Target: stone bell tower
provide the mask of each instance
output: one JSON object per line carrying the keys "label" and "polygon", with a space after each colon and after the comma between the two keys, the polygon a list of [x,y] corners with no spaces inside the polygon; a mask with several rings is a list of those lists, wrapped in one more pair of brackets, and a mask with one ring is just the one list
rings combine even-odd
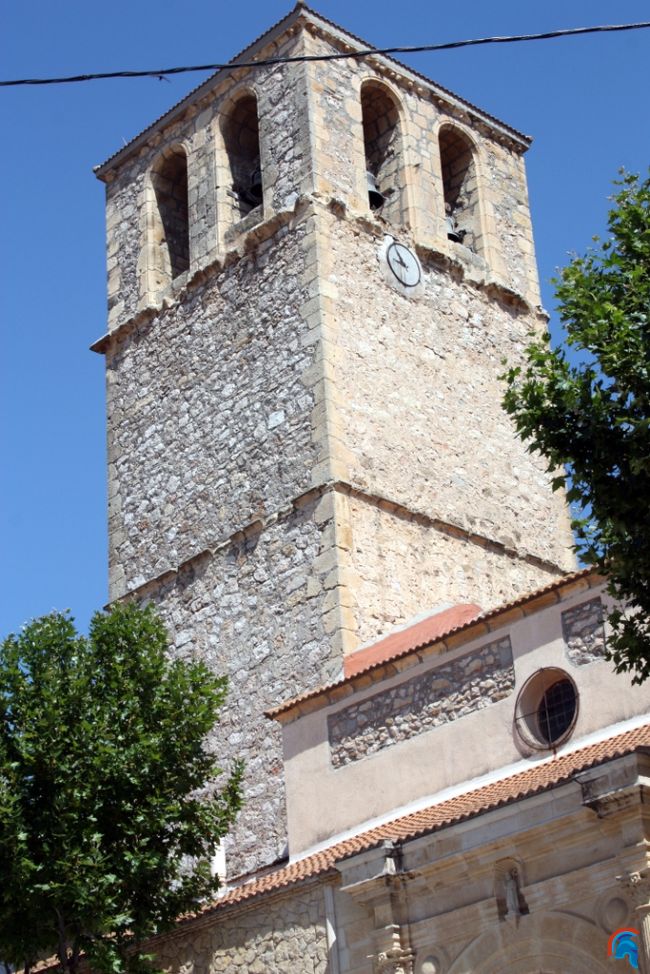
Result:
{"label": "stone bell tower", "polygon": [[518,440],[500,406],[502,358],[516,361],[531,329],[543,328],[523,165],[526,137],[423,77],[384,56],[243,67],[270,57],[350,53],[366,45],[300,3],[283,20],[96,170],[107,191],[109,333],[94,345],[107,364],[111,600],[129,596],[157,603],[180,654],[199,654],[231,679],[228,709],[218,730],[219,753],[246,758],[247,802],[227,854],[230,876],[256,869],[286,854],[280,741],[262,713],[283,699],[339,675],[345,654],[440,603],[475,601],[486,608],[518,596],[573,567],[565,502]]}

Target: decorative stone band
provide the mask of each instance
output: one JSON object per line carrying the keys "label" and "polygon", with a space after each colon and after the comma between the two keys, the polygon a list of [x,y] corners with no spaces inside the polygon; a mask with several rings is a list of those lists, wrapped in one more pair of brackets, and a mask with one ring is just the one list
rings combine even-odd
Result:
{"label": "decorative stone band", "polygon": [[328,732],[332,766],[338,769],[392,745],[464,716],[508,696],[514,688],[515,679],[511,644],[508,636],[487,644],[478,650],[377,694],[362,702],[342,709],[328,718]]}
{"label": "decorative stone band", "polygon": [[573,665],[580,666],[605,658],[606,652],[605,632],[603,622],[603,606],[600,598],[595,598],[568,609],[562,613],[562,626],[566,649],[566,654],[569,660]]}

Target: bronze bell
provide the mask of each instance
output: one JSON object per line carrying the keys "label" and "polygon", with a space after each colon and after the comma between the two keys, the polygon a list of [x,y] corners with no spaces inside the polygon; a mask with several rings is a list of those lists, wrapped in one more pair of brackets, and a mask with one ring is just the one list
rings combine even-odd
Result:
{"label": "bronze bell", "polygon": [[366,175],[367,179],[367,184],[369,203],[371,209],[374,210],[381,208],[385,201],[386,197],[379,191],[376,178],[372,172],[367,171]]}

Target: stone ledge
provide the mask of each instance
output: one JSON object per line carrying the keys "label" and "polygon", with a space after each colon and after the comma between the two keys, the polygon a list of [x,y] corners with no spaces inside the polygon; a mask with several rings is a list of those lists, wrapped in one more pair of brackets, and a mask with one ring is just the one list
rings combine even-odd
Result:
{"label": "stone ledge", "polygon": [[192,272],[188,272],[186,282],[181,286],[165,294],[160,303],[145,307],[91,344],[90,350],[101,354],[105,353],[114,341],[121,340],[134,331],[142,324],[152,322],[165,311],[181,303],[189,293],[254,251],[260,245],[295,220],[302,220],[309,216],[310,197],[297,197],[293,209],[282,210],[236,235],[226,251],[202,267]]}
{"label": "stone ledge", "polygon": [[468,262],[444,249],[444,245],[422,244],[412,240],[412,233],[408,227],[392,227],[380,218],[351,209],[345,201],[336,198],[324,199],[319,193],[297,196],[293,209],[279,211],[252,227],[241,232],[234,240],[227,251],[187,276],[187,281],[179,288],[165,295],[160,303],[143,308],[90,345],[90,350],[103,355],[114,341],[121,340],[142,324],[152,322],[166,310],[177,305],[196,288],[255,251],[257,247],[293,221],[304,221],[313,215],[317,207],[328,210],[337,218],[378,239],[389,233],[401,233],[414,247],[419,257],[439,269],[454,275],[456,281],[484,293],[490,299],[496,300],[521,313],[534,315],[546,325],[549,315],[541,306],[535,307],[522,295],[494,277],[473,276]]}
{"label": "stone ledge", "polygon": [[249,522],[216,540],[213,544],[189,555],[175,566],[171,566],[152,578],[128,590],[114,599],[114,603],[145,594],[150,588],[157,588],[202,559],[213,557],[233,544],[260,533],[275,524],[287,520],[292,514],[328,493],[335,492],[345,496],[352,496],[379,509],[387,511],[393,515],[417,522],[447,535],[541,568],[551,574],[564,575],[560,567],[535,556],[521,553],[489,538],[470,532],[460,526],[430,516],[422,512],[411,510],[399,502],[377,495],[371,494],[359,487],[342,480],[327,480],[301,493],[284,506],[263,517],[254,518]]}

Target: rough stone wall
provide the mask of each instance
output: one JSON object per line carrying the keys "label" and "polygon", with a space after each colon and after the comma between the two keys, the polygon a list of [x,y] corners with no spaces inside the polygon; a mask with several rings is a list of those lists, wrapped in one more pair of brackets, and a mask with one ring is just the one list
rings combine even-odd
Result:
{"label": "rough stone wall", "polygon": [[325,611],[332,589],[330,559],[333,535],[330,500],[326,497],[293,511],[264,530],[234,540],[213,555],[206,554],[169,579],[145,591],[146,597],[156,603],[169,629],[175,653],[183,657],[199,657],[218,672],[228,676],[229,694],[213,739],[215,749],[226,766],[237,756],[245,759],[245,805],[225,850],[229,877],[250,871],[287,853],[281,735],[279,726],[263,716],[265,710],[296,694],[340,675],[340,660]]}
{"label": "rough stone wall", "polygon": [[344,444],[351,483],[383,497],[567,569],[574,567],[567,511],[562,496],[552,492],[541,462],[526,451],[501,407],[503,356],[516,363],[533,323],[530,316],[456,280],[452,274],[430,263],[423,266],[424,286],[422,297],[408,299],[385,282],[379,269],[379,240],[371,233],[332,217],[329,231],[331,266],[327,281],[336,289],[331,314],[336,332],[336,375],[339,433]]}
{"label": "rough stone wall", "polygon": [[606,645],[603,621],[604,613],[600,597],[583,603],[562,613],[562,627],[566,650],[566,654],[570,662],[577,666],[604,659],[606,654]]}
{"label": "rough stone wall", "polygon": [[[360,86],[353,63],[347,61],[313,62],[307,66],[307,82],[309,95],[310,135],[312,145],[313,189],[326,197],[333,196],[366,211],[368,207]],[[322,53],[335,53],[337,49],[318,38],[306,34],[305,39],[305,52],[312,56]]]}
{"label": "rough stone wall", "polygon": [[145,229],[141,213],[140,198],[145,196],[145,173],[142,166],[133,165],[124,169],[120,175],[106,185],[107,285],[108,322],[110,330],[132,317],[138,310],[140,286],[138,267],[139,250]]}
{"label": "rough stone wall", "polygon": [[[304,73],[302,65],[279,66],[227,76],[215,91],[188,108],[183,117],[153,135],[137,156],[107,181],[107,201],[109,327],[112,331],[130,319],[143,307],[160,305],[164,292],[151,287],[150,276],[156,262],[155,247],[151,232],[157,220],[155,195],[150,186],[150,173],[165,152],[174,146],[182,145],[187,153],[191,275],[219,257],[219,242],[232,222],[232,198],[225,196],[228,186],[219,187],[219,179],[228,165],[219,122],[221,107],[241,91],[253,88],[257,96],[265,190],[264,215],[293,206],[308,165]],[[302,37],[292,35],[284,39],[272,52],[277,56],[297,54],[301,48]],[[167,294],[174,292],[170,280]],[[219,199],[224,211],[219,212]]]}
{"label": "rough stone wall", "polygon": [[[479,262],[485,279],[496,278],[536,305],[540,299],[528,205],[525,169],[520,153],[472,121],[462,108],[454,109],[417,84],[400,84],[397,72],[374,67],[366,61],[313,63],[308,69],[312,89],[313,129],[316,187],[321,193],[334,195],[356,212],[368,211],[367,200],[360,91],[362,81],[376,80],[387,86],[400,105],[404,176],[406,185],[403,203],[403,221],[412,228],[416,243],[434,245],[445,253],[458,254],[460,245],[447,241],[444,205],[444,192],[438,136],[441,125],[453,125],[474,143],[476,197],[480,198],[481,232],[476,234],[484,260]],[[309,53],[334,53],[339,49],[325,37],[307,38]]]}
{"label": "rough stone wall", "polygon": [[314,452],[311,429],[312,395],[302,380],[313,361],[315,342],[305,345],[300,307],[306,296],[301,276],[305,261],[300,228],[290,234],[286,226],[257,250],[205,285],[193,289],[182,304],[175,305],[125,338],[108,357],[110,553],[113,573],[111,591],[112,598],[164,571],[257,518],[282,507],[309,485]]}
{"label": "rough stone wall", "polygon": [[378,504],[359,496],[340,499],[345,506],[343,514],[350,526],[348,549],[340,555],[346,567],[350,609],[354,619],[355,645],[361,645],[379,637],[394,627],[439,604],[476,602],[485,610],[505,603],[548,582],[550,574],[541,567],[489,546],[452,534],[442,532],[424,518],[417,518],[388,504]]}
{"label": "rough stone wall", "polygon": [[525,165],[521,156],[504,146],[486,143],[482,167],[482,182],[485,187],[487,228],[497,240],[501,260],[505,269],[505,281],[515,291],[528,297],[533,305],[537,303],[533,296],[540,291],[532,233]]}
{"label": "rough stone wall", "polygon": [[457,719],[505,698],[513,690],[515,679],[512,652],[509,636],[484,646],[479,650],[398,684],[363,701],[340,710],[328,717],[328,733],[331,763],[334,768],[342,767],[383,749]]}
{"label": "rough stone wall", "polygon": [[[114,335],[108,350],[109,472],[111,599],[132,591],[159,604],[178,653],[198,653],[231,679],[231,695],[217,744],[226,762],[240,754],[247,760],[246,809],[228,851],[230,876],[268,863],[286,850],[280,736],[261,716],[265,708],[338,675],[342,651],[444,598],[499,602],[547,579],[545,567],[497,552],[498,543],[527,551],[562,562],[562,555],[546,538],[564,531],[559,501],[550,499],[546,480],[516,443],[498,408],[501,356],[519,348],[531,320],[460,280],[458,266],[427,264],[425,294],[412,303],[388,287],[378,272],[377,248],[387,225],[368,215],[360,94],[361,79],[378,77],[372,67],[349,62],[275,67],[255,73],[265,202],[233,228],[220,209],[224,155],[219,107],[251,83],[251,76],[238,71],[206,100],[189,107],[183,119],[161,130],[108,185],[109,323]],[[163,295],[153,286],[151,166],[174,144],[187,153],[191,269]],[[442,184],[435,162],[438,109],[430,99],[394,86],[403,99],[404,198],[419,244],[434,239],[438,222],[445,250]],[[441,535],[432,543],[435,517],[496,539],[496,548]],[[323,50],[319,38],[288,37],[273,53]],[[342,501],[349,481],[372,499],[347,509]],[[528,231],[522,224],[513,236],[513,262]],[[378,494],[403,507],[396,515],[377,503]],[[346,207],[328,208],[331,194],[348,202]],[[318,494],[335,480],[342,493]],[[444,592],[434,587],[445,564]],[[321,195],[309,201],[298,196],[314,189]]]}
{"label": "rough stone wall", "polygon": [[210,923],[156,943],[154,948],[158,965],[171,974],[189,974],[200,971],[204,974],[294,974],[325,974],[329,970],[322,887],[310,890],[301,889],[270,902],[263,899],[255,906],[223,911],[223,915],[217,914]]}

